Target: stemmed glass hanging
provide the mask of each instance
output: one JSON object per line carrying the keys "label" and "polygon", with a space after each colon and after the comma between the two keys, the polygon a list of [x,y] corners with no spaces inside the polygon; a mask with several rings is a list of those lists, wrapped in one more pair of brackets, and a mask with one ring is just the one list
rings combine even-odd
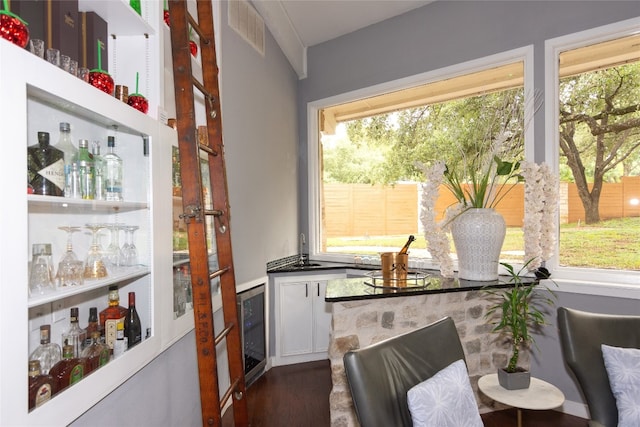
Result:
{"label": "stemmed glass hanging", "polygon": [[98,234],[101,229],[105,228],[104,224],[93,223],[84,225],[92,232],[92,242],[85,262],[84,277],[88,279],[99,279],[107,276],[107,271],[101,250]]}
{"label": "stemmed glass hanging", "polygon": [[140,227],[132,225],[127,225],[123,227],[125,232],[126,240],[125,246],[123,248],[124,258],[125,260],[124,265],[129,266],[134,266],[138,264],[138,256],[137,249],[134,242],[134,232]]}

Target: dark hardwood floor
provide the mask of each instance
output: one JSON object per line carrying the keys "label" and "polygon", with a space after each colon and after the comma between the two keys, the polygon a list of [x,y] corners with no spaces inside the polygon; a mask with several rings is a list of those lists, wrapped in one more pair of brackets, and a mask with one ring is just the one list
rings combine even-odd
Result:
{"label": "dark hardwood floor", "polygon": [[[251,427],[326,427],[330,426],[329,395],[331,388],[330,366],[328,361],[319,361],[272,368],[247,389],[248,398],[249,422]],[[587,420],[555,411],[531,411],[525,410],[522,415],[523,427],[587,427]],[[481,415],[486,427],[508,427],[517,425],[517,413],[515,408]],[[223,417],[223,427],[233,427],[233,421],[231,408]]]}

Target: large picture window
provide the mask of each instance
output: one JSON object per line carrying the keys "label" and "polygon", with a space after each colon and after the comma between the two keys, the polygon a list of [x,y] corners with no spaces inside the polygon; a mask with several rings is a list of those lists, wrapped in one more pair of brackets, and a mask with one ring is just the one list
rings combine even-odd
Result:
{"label": "large picture window", "polygon": [[577,278],[583,277],[608,279],[614,275],[622,281],[627,273],[633,282],[640,270],[640,48],[640,34],[637,23],[626,23],[550,41],[547,46],[547,58],[550,64],[558,64],[546,73],[554,85],[547,87],[548,112],[547,119],[548,140],[553,142],[547,149],[551,163],[555,162],[560,177],[559,236],[558,255],[555,259],[555,268],[561,276]]}
{"label": "large picture window", "polygon": [[[497,134],[510,135],[504,143],[511,160],[523,160],[532,149],[526,147],[525,138],[530,141],[532,129],[527,129],[524,117],[533,117],[532,111],[525,112],[525,108],[535,108],[527,100],[533,93],[530,76],[526,76],[528,48],[417,77],[413,81],[346,95],[317,103],[310,108],[310,126],[318,132],[310,135],[310,207],[312,251],[316,257],[345,261],[376,262],[379,252],[398,250],[411,234],[418,238],[411,246],[410,263],[422,267],[435,267],[427,250],[419,217],[420,185],[425,178],[416,163],[428,164],[440,160],[454,166],[477,153],[489,150]],[[509,225],[501,259],[522,263],[523,253],[522,220],[524,215],[523,188],[515,188],[498,207]],[[443,188],[437,207],[441,219],[446,207],[456,200]],[[455,258],[455,249],[452,243],[451,250]]]}

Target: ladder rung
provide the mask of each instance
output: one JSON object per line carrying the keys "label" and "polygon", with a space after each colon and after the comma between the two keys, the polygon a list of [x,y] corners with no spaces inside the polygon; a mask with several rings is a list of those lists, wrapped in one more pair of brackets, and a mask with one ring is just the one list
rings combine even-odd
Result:
{"label": "ladder rung", "polygon": [[223,396],[220,402],[220,405],[221,409],[224,407],[227,401],[231,396],[234,391],[236,390],[240,380],[239,378],[236,378],[233,382],[229,387]]}
{"label": "ladder rung", "polygon": [[214,216],[218,217],[223,215],[225,213],[221,210],[205,210],[204,213],[205,215]]}
{"label": "ladder rung", "polygon": [[218,345],[231,331],[236,325],[235,323],[229,323],[221,332],[220,334],[215,337],[215,345]]}
{"label": "ladder rung", "polygon": [[200,26],[195,20],[191,14],[187,12],[187,16],[190,26],[195,30],[198,35],[200,39],[200,42],[203,43],[208,44],[209,40],[205,37],[203,31]]}
{"label": "ladder rung", "polygon": [[199,149],[208,153],[214,156],[218,156],[218,152],[212,148],[206,145],[200,144],[199,145]]}
{"label": "ladder rung", "polygon": [[210,93],[208,91],[201,82],[197,80],[193,75],[192,78],[192,82],[193,84],[208,100],[213,101],[215,100],[215,96],[214,96]]}
{"label": "ladder rung", "polygon": [[220,269],[212,273],[210,273],[209,278],[211,280],[215,278],[220,276],[230,270],[229,266],[224,268]]}

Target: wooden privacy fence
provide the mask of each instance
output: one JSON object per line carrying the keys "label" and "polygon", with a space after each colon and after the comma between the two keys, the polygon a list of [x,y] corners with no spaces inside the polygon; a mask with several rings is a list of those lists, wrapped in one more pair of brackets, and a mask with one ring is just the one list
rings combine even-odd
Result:
{"label": "wooden privacy fence", "polygon": [[[419,221],[420,197],[420,183],[402,183],[391,186],[360,184],[324,184],[324,210],[323,214],[325,237],[359,237],[363,236],[415,234],[423,232]],[[600,200],[600,219],[640,216],[640,176],[633,177],[623,177],[620,183],[605,183]],[[508,227],[522,227],[524,215],[524,184],[517,184],[500,203],[496,210],[502,214]],[[574,183],[560,183],[560,205],[559,209],[561,223],[569,223],[584,221],[584,211]],[[454,203],[455,199],[446,187],[442,186],[436,205],[439,221],[446,207]]]}

